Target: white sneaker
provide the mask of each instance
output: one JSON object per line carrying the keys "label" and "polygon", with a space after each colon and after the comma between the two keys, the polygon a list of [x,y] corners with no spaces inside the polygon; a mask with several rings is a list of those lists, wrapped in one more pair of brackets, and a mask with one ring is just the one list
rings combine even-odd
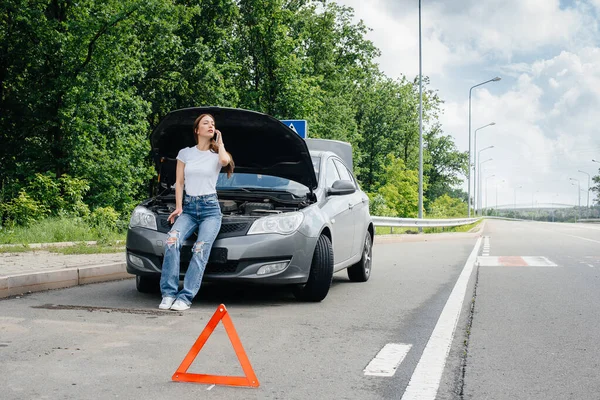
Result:
{"label": "white sneaker", "polygon": [[161,302],[159,306],[159,309],[166,310],[170,309],[176,299],[172,297],[163,297]]}
{"label": "white sneaker", "polygon": [[172,305],[170,309],[173,310],[178,311],[182,311],[186,310],[190,308],[190,305],[186,304],[186,303],[179,299],[177,299]]}

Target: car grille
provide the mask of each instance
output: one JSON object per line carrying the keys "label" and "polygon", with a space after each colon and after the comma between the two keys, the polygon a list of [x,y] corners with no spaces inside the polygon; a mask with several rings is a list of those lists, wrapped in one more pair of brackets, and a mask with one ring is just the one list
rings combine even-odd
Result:
{"label": "car grille", "polygon": [[[217,238],[233,237],[246,235],[253,221],[254,220],[245,220],[240,222],[234,221],[232,222],[224,220],[222,223],[220,231]],[[157,225],[158,231],[163,233],[167,233],[171,230],[173,225],[169,223],[167,219],[169,215],[157,215]]]}
{"label": "car grille", "polygon": [[[236,273],[239,265],[239,261],[228,261],[224,263],[210,262],[206,265],[204,275],[228,274],[232,274]],[[186,272],[190,262],[185,261],[181,261],[180,264],[181,272],[184,273]],[[159,265],[163,266],[162,265],[163,261],[163,257],[158,257],[159,261]]]}
{"label": "car grille", "polygon": [[238,262],[231,261],[224,264],[211,263],[207,264],[205,271],[205,275],[218,274],[231,274],[237,272]]}

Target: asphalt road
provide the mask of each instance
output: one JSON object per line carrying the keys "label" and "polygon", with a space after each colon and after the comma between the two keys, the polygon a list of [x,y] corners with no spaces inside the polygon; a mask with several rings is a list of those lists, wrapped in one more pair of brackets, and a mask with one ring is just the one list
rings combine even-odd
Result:
{"label": "asphalt road", "polygon": [[[0,385],[3,399],[112,399],[116,398],[177,399],[430,399],[599,399],[600,389],[598,374],[598,285],[600,262],[600,226],[557,225],[526,222],[488,221],[483,233],[419,236],[394,243],[375,245],[373,275],[367,283],[350,283],[344,273],[336,274],[329,296],[321,303],[299,303],[285,290],[204,285],[190,310],[182,313],[158,311],[159,295],[138,294],[132,280],[96,284],[32,294],[0,301]],[[220,303],[225,304],[261,386],[256,389],[175,382],[170,379]],[[223,326],[219,325],[187,372],[238,376],[243,374]],[[389,343],[409,350],[390,377],[365,375],[374,357]],[[540,256],[557,267],[492,266],[495,256]],[[499,261],[518,266],[517,257]],[[484,252],[490,257],[476,258]]]}
{"label": "asphalt road", "polygon": [[489,237],[489,256],[536,256],[545,257],[557,266],[480,266],[476,292],[474,311],[465,370],[464,399],[583,399],[600,400],[600,264],[600,225],[535,223],[525,222],[489,221],[483,234]]}

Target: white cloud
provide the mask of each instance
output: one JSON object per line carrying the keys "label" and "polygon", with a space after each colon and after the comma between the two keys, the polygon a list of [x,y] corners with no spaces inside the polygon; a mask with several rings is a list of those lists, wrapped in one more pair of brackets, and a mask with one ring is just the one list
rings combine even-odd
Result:
{"label": "white cloud", "polygon": [[[495,160],[485,165],[489,175],[496,174],[498,181],[490,180],[490,188],[499,183],[498,201],[502,204],[512,204],[516,188],[518,203],[537,201],[576,203],[577,193],[568,178],[581,179],[583,189],[587,186],[587,177],[577,170],[598,174],[598,164],[591,163],[592,158],[600,159],[600,58],[600,35],[599,30],[600,0],[578,0],[570,2],[555,0],[429,0],[423,3],[423,73],[431,77],[432,85],[445,101],[441,120],[445,132],[454,135],[457,146],[465,151],[468,147],[468,87],[500,74],[504,77],[501,82],[485,85],[472,92],[472,130],[493,121],[498,124],[478,132],[478,148],[494,144],[495,148],[485,152]],[[356,9],[356,19],[361,19],[374,30],[367,35],[382,52],[379,62],[383,71],[390,77],[405,75],[409,78],[418,74],[418,2],[414,0],[336,0]]]}

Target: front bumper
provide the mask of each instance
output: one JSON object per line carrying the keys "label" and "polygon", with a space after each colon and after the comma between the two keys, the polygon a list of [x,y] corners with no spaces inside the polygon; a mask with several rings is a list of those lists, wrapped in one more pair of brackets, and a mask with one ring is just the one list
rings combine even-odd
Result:
{"label": "front bumper", "polygon": [[[305,283],[308,278],[313,254],[318,238],[308,237],[299,232],[289,235],[267,234],[220,238],[215,241],[205,271],[203,280],[209,281],[250,282],[278,285]],[[143,228],[129,228],[126,242],[127,252],[127,271],[132,274],[149,276],[160,275],[161,271],[167,234]],[[194,241],[189,239],[183,244],[181,252],[181,263],[180,278],[184,277],[191,255],[191,251]],[[257,275],[259,268],[266,264],[288,261],[288,266],[282,271],[267,275]]]}

